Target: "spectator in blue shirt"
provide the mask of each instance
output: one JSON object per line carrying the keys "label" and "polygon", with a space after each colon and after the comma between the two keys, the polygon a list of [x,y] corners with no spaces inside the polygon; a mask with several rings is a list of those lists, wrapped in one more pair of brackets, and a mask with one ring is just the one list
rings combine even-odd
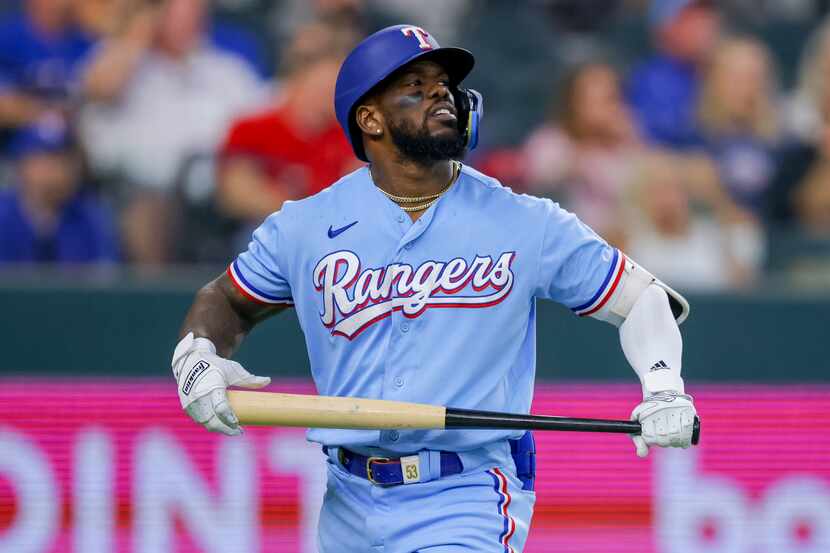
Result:
{"label": "spectator in blue shirt", "polygon": [[675,149],[685,149],[701,145],[696,120],[701,67],[718,38],[720,27],[719,15],[711,2],[700,0],[652,0],[650,10],[649,19],[658,53],[631,72],[626,88],[626,97],[632,109],[643,136],[652,143]]}
{"label": "spectator in blue shirt", "polygon": [[779,142],[779,126],[776,111],[775,86],[771,55],[762,42],[748,38],[731,38],[720,43],[714,50],[703,79],[698,113],[699,123],[706,150],[716,166],[723,187],[741,208],[760,216],[768,190],[775,175]]}
{"label": "spectator in blue shirt", "polygon": [[85,195],[80,188],[80,161],[60,118],[55,118],[18,131],[9,148],[14,159],[17,179],[13,186],[0,191],[0,265],[11,263],[91,263],[114,262],[118,259],[116,234],[111,216],[107,209],[93,197]]}
{"label": "spectator in blue shirt", "polygon": [[70,90],[81,61],[92,46],[92,40],[74,25],[69,0],[26,0],[22,10],[13,12],[0,22],[0,130],[8,134],[15,128],[31,124],[49,111],[64,111]]}

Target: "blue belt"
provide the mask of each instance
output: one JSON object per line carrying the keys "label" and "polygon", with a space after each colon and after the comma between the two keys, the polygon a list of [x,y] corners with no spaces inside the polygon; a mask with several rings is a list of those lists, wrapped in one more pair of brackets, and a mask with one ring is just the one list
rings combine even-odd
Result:
{"label": "blue belt", "polygon": [[[338,451],[338,457],[341,465],[345,470],[354,475],[368,480],[377,485],[390,486],[399,485],[405,482],[402,464],[399,458],[375,457],[368,457],[341,447]],[[464,469],[458,453],[440,451],[440,474],[442,478],[461,473]],[[328,448],[324,445],[323,452],[328,454]]]}
{"label": "blue belt", "polygon": [[[400,458],[374,457],[368,457],[341,447],[338,451],[338,460],[343,468],[351,474],[368,480],[374,484],[388,486],[399,485],[405,483],[403,468]],[[509,441],[511,454],[516,466],[517,477],[522,481],[522,490],[535,490],[536,458],[535,441],[531,432],[526,432],[521,438]],[[459,454],[452,452],[440,451],[440,478],[461,473],[464,469]],[[323,452],[328,455],[329,448],[323,445]]]}

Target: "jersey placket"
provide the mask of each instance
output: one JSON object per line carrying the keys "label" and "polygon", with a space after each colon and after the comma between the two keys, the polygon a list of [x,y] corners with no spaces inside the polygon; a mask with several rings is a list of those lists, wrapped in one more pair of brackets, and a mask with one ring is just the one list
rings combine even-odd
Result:
{"label": "jersey placket", "polygon": [[[387,351],[384,374],[383,391],[383,399],[404,400],[406,396],[406,389],[410,380],[417,377],[418,366],[422,352],[419,338],[421,334],[420,330],[424,322],[421,317],[408,317],[400,310],[395,310],[390,315]],[[418,251],[418,245],[431,222],[439,205],[435,205],[413,223],[406,213],[399,209],[395,220],[402,234],[394,253],[388,264],[398,263],[411,265],[413,273],[424,259],[424,254]],[[400,438],[400,433],[395,430],[381,431],[380,443],[396,444]]]}

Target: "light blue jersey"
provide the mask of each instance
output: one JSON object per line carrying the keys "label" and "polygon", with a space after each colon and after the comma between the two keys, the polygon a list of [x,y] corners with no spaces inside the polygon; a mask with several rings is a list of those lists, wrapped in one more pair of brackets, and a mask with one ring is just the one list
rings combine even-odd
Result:
{"label": "light blue jersey", "polygon": [[[320,395],[350,396],[436,404],[460,408],[521,413],[529,412],[534,387],[536,298],[555,300],[582,315],[593,314],[611,296],[622,271],[623,256],[572,215],[549,200],[516,194],[496,181],[466,166],[450,189],[415,222],[376,187],[366,166],[350,174],[317,195],[295,202],[288,202],[257,229],[247,251],[241,254],[227,270],[239,290],[256,302],[293,304],[306,340],[313,379]],[[342,446],[358,450],[374,447],[401,454],[423,450],[466,451],[523,433],[503,430],[391,431],[311,429],[308,439],[329,446]]]}

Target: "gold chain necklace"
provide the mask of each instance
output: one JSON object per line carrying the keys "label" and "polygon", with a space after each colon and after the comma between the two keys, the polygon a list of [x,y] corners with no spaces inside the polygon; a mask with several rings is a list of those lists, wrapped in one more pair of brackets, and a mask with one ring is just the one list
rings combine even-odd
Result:
{"label": "gold chain necklace", "polygon": [[[437,193],[431,195],[415,197],[397,196],[390,193],[379,187],[377,188],[391,200],[398,204],[400,208],[406,212],[414,212],[428,209],[450,188],[457,178],[460,172],[460,163],[454,161],[453,165],[451,178],[445,188]],[[411,204],[415,203],[418,205],[400,205],[401,204]]]}

